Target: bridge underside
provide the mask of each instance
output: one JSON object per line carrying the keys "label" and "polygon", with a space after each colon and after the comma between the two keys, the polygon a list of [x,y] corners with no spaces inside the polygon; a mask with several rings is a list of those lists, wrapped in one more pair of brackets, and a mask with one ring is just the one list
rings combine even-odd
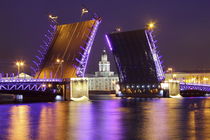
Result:
{"label": "bridge underside", "polygon": [[160,84],[159,86],[161,79],[162,81],[164,77],[163,75],[163,71],[160,63],[159,62],[159,58],[156,52],[156,47],[154,46],[154,42],[152,37],[150,33],[146,30],[133,30],[135,31],[121,32],[115,32],[108,35],[106,37],[108,44],[114,56],[117,67],[118,72],[120,81],[120,88],[121,92],[126,94],[129,93],[157,93],[159,92]]}
{"label": "bridge underside", "polygon": [[89,55],[96,32],[100,22],[100,19],[95,19],[93,20],[86,21],[74,23],[73,24],[57,25],[56,28],[54,36],[50,44],[46,54],[43,60],[37,60],[41,63],[36,65],[39,67],[37,72],[36,73],[36,78],[62,78],[83,77],[84,75]]}

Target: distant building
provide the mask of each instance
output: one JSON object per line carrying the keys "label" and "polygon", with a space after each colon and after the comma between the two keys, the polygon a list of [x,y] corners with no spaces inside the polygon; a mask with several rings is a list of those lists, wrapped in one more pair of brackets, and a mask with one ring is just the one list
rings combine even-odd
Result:
{"label": "distant building", "polygon": [[10,74],[6,74],[4,77],[0,72],[0,79],[33,79],[33,77],[25,73],[20,73],[20,74],[15,76],[15,74],[14,73],[9,75]]}
{"label": "distant building", "polygon": [[172,71],[165,74],[165,80],[167,81],[172,80],[176,80],[182,82],[189,83],[206,84],[210,84],[210,71],[208,70],[206,71],[190,71],[178,72],[174,72]]}
{"label": "distant building", "polygon": [[117,75],[114,74],[114,72],[110,71],[110,62],[108,60],[107,54],[105,50],[103,50],[103,52],[101,56],[101,61],[99,61],[99,71],[95,72],[95,75],[89,75],[88,80],[89,78],[89,90],[92,91],[114,91],[116,87],[116,83],[118,83],[119,79]]}

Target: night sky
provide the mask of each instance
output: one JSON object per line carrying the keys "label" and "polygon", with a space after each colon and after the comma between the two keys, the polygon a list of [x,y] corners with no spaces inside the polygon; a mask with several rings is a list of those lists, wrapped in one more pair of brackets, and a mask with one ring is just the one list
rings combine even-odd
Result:
{"label": "night sky", "polygon": [[[121,27],[123,31],[143,28],[148,21],[154,21],[158,24],[155,32],[160,52],[163,58],[165,68],[172,67],[178,71],[183,70],[207,69],[210,68],[210,0],[56,0],[1,0],[0,3],[0,48],[0,72],[17,72],[14,62],[19,59],[22,59],[26,61],[27,65],[26,69],[29,71],[29,67],[32,63],[32,58],[37,54],[37,50],[42,41],[44,34],[47,30],[49,25],[48,18],[48,14],[53,14],[59,16],[59,24],[77,22],[80,17],[82,4],[86,5],[91,11],[95,12],[102,17],[102,22],[97,33],[88,64],[88,73],[92,73],[98,69],[98,61],[103,48],[109,51],[105,41],[104,34],[112,31],[117,27]],[[90,19],[91,15],[89,13],[83,17],[83,20]],[[112,59],[111,55],[109,53],[110,59]],[[113,60],[111,65],[114,65]]]}

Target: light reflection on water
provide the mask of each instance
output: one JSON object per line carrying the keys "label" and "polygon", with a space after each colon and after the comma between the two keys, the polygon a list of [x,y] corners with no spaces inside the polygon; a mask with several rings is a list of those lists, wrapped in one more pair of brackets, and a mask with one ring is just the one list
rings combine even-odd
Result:
{"label": "light reflection on water", "polygon": [[191,98],[173,99],[158,99],[134,100],[106,100],[87,102],[67,102],[45,103],[15,104],[0,105],[0,139],[17,140],[24,140],[33,139],[44,140],[48,139],[63,140],[67,139],[76,140],[126,140],[130,139],[157,140],[186,139],[195,140],[210,139],[210,98]]}

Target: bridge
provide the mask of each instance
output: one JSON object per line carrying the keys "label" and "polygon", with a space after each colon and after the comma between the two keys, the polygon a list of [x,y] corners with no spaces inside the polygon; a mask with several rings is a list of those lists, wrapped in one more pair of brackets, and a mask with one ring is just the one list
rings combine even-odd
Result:
{"label": "bridge", "polygon": [[210,85],[206,85],[185,83],[178,83],[180,82],[170,83],[169,81],[168,89],[161,86],[165,81],[164,72],[162,66],[161,57],[158,50],[157,44],[157,40],[154,39],[152,25],[150,25],[144,29],[135,30],[122,32],[118,31],[112,32],[104,36],[107,40],[107,44],[114,57],[117,67],[119,78],[119,84],[120,88],[119,90],[120,96],[125,97],[159,97],[164,95],[160,95],[162,90],[169,91],[169,95],[175,95],[180,94],[184,96],[187,92],[186,96],[191,96],[196,95],[201,93],[204,95],[210,91]]}
{"label": "bridge", "polygon": [[68,78],[64,79],[1,79],[0,82],[0,93],[3,94],[10,94],[17,95],[17,98],[20,99],[20,94],[22,99],[26,98],[26,99],[30,98],[30,100],[36,100],[40,101],[42,100],[49,101],[54,100],[57,95],[61,95],[65,100],[70,100],[73,98],[78,98],[84,96],[88,97],[88,87],[87,83],[88,79],[86,78]]}
{"label": "bridge", "polygon": [[[49,28],[44,36],[43,43],[39,48],[36,55],[33,60],[34,65],[32,68],[34,79],[22,79],[16,78],[4,79],[0,78],[0,93],[13,94],[21,95],[24,98],[30,97],[34,98],[38,97],[45,98],[53,97],[60,94],[67,100],[84,96],[88,96],[88,80],[84,76],[86,69],[89,56],[99,24],[101,23],[101,18],[97,17],[90,20],[78,22],[70,24],[59,25],[57,22],[57,17],[52,17],[51,15]],[[114,57],[117,67],[120,82],[119,83],[121,93],[123,97],[149,97],[160,97],[160,93],[164,88],[160,86],[164,81],[164,72],[162,66],[161,58],[153,34],[153,30],[150,28],[123,32],[118,31],[107,34],[105,36],[108,46]],[[206,93],[210,93],[210,85],[206,85],[183,83],[169,83],[169,92],[171,95],[181,93],[190,92],[190,94],[198,94],[195,92]]]}
{"label": "bridge", "polygon": [[206,84],[202,84],[188,83],[180,83],[180,89],[181,91],[188,90],[198,90],[208,92],[210,92],[210,85]]}
{"label": "bridge", "polygon": [[88,96],[88,83],[87,78],[84,77],[90,52],[96,35],[97,30],[101,21],[101,17],[95,17],[90,20],[84,21],[68,24],[63,24],[59,25],[57,21],[57,17],[49,16],[50,22],[49,28],[44,36],[43,42],[40,46],[38,50],[36,55],[33,60],[34,66],[30,67],[33,73],[34,78],[30,79],[8,78],[4,79],[0,77],[0,93],[10,94],[19,95],[23,96],[23,99],[28,97],[37,98],[47,98],[54,97],[59,94],[63,96],[65,100],[71,100],[72,98],[76,98],[84,96]]}
{"label": "bridge", "polygon": [[61,79],[1,79],[0,82],[0,91],[3,92],[8,93],[8,91],[12,91],[15,92],[16,90],[18,95],[20,90],[21,92],[25,91],[29,92],[32,91],[45,92],[51,90],[52,90],[52,93],[58,93],[57,88],[55,85],[55,84],[59,84],[63,82],[63,80]]}
{"label": "bridge", "polygon": [[169,92],[170,96],[175,96],[180,95],[184,97],[202,96],[204,96],[210,94],[210,85],[206,84],[187,83],[181,82],[175,80],[171,80],[169,81],[164,81],[162,84],[162,88],[165,90]]}
{"label": "bridge", "polygon": [[114,56],[119,76],[120,93],[127,97],[132,96],[130,97],[140,96],[144,94],[149,95],[147,94],[156,95],[161,91],[160,83],[164,80],[164,74],[161,63],[160,57],[157,50],[156,40],[154,39],[152,30],[148,29],[140,29],[136,30],[121,32],[118,31],[105,35],[106,40],[107,38],[107,43],[111,51]]}

